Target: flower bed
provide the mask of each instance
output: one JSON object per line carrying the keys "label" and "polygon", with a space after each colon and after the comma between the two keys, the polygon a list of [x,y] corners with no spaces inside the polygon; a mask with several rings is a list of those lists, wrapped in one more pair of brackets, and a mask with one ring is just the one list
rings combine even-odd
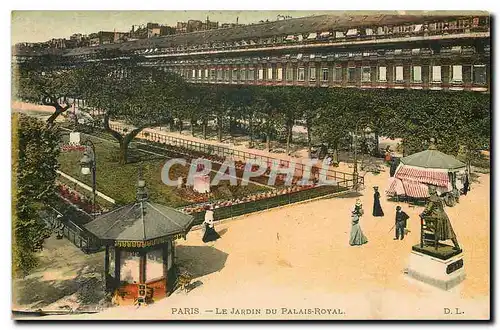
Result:
{"label": "flower bed", "polygon": [[[92,198],[85,195],[68,185],[59,181],[60,182],[56,182],[56,188],[58,193],[61,197],[75,206],[81,210],[88,214],[92,213]],[[101,207],[98,203],[96,203],[94,213],[100,213],[106,210]]]}
{"label": "flower bed", "polygon": [[[223,157],[193,150],[185,147],[177,146],[159,142],[148,142],[148,143],[155,147],[167,150],[170,152],[173,158],[178,157],[187,158],[186,160],[189,162],[197,158],[201,158],[206,159],[212,162],[212,170],[218,171],[226,159]],[[252,181],[267,185],[269,181],[269,176],[272,168],[267,167],[266,171],[261,175],[257,177],[252,177],[250,181]],[[242,178],[246,164],[245,162],[238,160],[234,161],[236,172],[235,170],[237,178]],[[286,174],[278,174],[275,181],[275,186],[281,186],[285,185]],[[292,185],[294,185],[303,178],[295,176],[292,180]],[[252,166],[252,171],[256,171],[258,168],[257,164]]]}

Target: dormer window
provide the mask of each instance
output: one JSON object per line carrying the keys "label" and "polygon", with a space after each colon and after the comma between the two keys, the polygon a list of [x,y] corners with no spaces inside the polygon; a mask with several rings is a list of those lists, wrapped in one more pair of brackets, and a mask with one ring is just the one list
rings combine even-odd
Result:
{"label": "dormer window", "polygon": [[358,29],[350,29],[348,30],[346,35],[349,36],[357,36],[358,32]]}

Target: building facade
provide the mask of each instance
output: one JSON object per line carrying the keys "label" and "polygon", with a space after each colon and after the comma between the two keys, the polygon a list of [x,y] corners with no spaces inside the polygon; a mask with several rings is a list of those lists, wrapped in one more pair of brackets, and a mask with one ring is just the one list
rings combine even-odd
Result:
{"label": "building facade", "polygon": [[[420,16],[398,15],[350,16],[326,15],[284,20],[217,30],[202,31],[124,43],[114,46],[120,53],[120,61],[135,60],[139,65],[155,66],[164,70],[178,73],[191,83],[282,86],[301,86],[357,88],[383,88],[437,90],[464,90],[482,92],[490,92],[490,17],[486,14],[476,13],[462,16]],[[88,52],[84,49],[64,51],[64,58],[77,62],[92,60],[118,60],[98,52]],[[21,52],[16,59],[24,61]]]}

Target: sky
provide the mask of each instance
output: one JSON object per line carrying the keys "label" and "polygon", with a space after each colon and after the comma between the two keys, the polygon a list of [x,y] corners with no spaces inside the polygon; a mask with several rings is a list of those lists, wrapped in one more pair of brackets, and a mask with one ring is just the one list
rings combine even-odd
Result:
{"label": "sky", "polygon": [[112,31],[127,32],[131,30],[132,25],[138,25],[150,22],[173,26],[179,21],[186,21],[190,19],[204,20],[209,16],[210,21],[219,21],[219,23],[236,23],[237,16],[241,24],[257,23],[261,20],[275,20],[278,14],[291,16],[294,18],[329,13],[325,11],[12,11],[11,18],[11,28],[12,32],[11,39],[11,45],[21,42],[38,42],[45,41],[55,38],[66,38],[75,33],[89,34],[100,31]]}

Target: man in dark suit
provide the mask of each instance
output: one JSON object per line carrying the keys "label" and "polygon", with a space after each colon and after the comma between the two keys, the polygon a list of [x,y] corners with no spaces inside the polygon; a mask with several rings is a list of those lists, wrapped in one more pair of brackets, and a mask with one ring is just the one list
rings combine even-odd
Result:
{"label": "man in dark suit", "polygon": [[409,217],[403,210],[402,212],[401,206],[397,206],[396,208],[395,225],[396,231],[394,240],[398,240],[399,239],[403,240],[404,239],[406,224],[407,226],[407,219],[409,219]]}

